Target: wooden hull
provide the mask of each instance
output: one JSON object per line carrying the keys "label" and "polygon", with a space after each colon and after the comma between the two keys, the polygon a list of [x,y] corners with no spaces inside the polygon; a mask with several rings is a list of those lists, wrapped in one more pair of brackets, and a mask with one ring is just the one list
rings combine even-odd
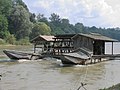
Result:
{"label": "wooden hull", "polygon": [[67,64],[73,65],[77,64],[73,62],[66,58],[62,55],[54,55],[53,58],[60,59],[62,63],[63,64]]}
{"label": "wooden hull", "polygon": [[53,57],[59,59],[60,59],[62,63],[63,64],[76,65],[85,65],[87,60],[90,60],[88,59],[84,59],[80,57],[75,57],[67,55],[57,55]]}
{"label": "wooden hull", "polygon": [[[62,63],[64,64],[72,64],[79,65],[77,64],[81,65],[85,65],[86,60],[85,60],[81,58],[77,58],[68,56],[64,56],[65,60],[63,58]],[[66,62],[66,60],[67,60],[67,61]],[[69,60],[69,63],[68,62]]]}
{"label": "wooden hull", "polygon": [[76,65],[77,64],[81,65],[85,65],[88,60],[90,60],[90,56],[87,54],[79,50],[79,51],[71,53],[64,53],[60,55],[55,55],[55,59],[56,58],[60,59],[63,64],[71,64]]}
{"label": "wooden hull", "polygon": [[81,65],[85,65],[86,60],[79,57],[80,58],[68,56],[63,56],[63,60],[62,58],[61,60],[63,64],[70,64],[79,65],[77,64]]}
{"label": "wooden hull", "polygon": [[19,60],[20,59],[30,59],[31,55],[28,54],[23,52],[19,52],[11,50],[3,50],[4,53],[11,59]]}

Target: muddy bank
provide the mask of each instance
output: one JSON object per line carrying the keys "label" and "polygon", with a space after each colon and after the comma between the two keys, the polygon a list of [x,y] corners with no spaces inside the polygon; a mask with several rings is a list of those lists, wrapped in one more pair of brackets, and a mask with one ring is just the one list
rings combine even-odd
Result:
{"label": "muddy bank", "polygon": [[112,87],[101,89],[99,90],[120,90],[120,83],[116,85],[113,85]]}

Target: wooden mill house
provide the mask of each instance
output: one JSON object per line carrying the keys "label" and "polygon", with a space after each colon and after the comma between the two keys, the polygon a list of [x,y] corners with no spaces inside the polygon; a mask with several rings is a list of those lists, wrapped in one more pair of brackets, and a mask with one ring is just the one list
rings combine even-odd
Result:
{"label": "wooden mill house", "polygon": [[[45,49],[47,45],[47,52],[42,54],[46,56],[48,54],[52,57],[56,58],[61,59],[62,63],[65,64],[82,64],[95,63],[96,61],[98,62],[102,60],[102,58],[115,57],[113,54],[113,42],[117,42],[117,40],[104,36],[100,34],[96,33],[86,34],[81,33],[77,34],[67,34],[51,36],[48,36],[50,38],[45,39],[45,37],[48,37],[46,36],[38,36],[31,41],[34,43],[34,53],[36,49],[36,48],[40,48],[36,46],[42,43],[43,45],[42,49],[44,47],[43,52]],[[106,55],[105,52],[105,42],[112,42],[112,54],[110,55]]]}

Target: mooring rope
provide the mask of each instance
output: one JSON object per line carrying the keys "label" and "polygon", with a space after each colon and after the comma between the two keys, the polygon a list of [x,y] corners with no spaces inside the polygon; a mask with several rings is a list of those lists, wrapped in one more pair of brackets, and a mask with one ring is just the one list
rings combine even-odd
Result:
{"label": "mooring rope", "polygon": [[84,86],[88,84],[84,83],[86,79],[88,71],[88,66],[86,65],[85,77],[84,75],[83,80],[81,80],[81,85],[75,90],[81,90],[79,89],[84,88],[84,90],[87,90]]}
{"label": "mooring rope", "polygon": [[[80,76],[76,81],[74,85],[73,89],[69,89],[72,90],[76,90],[77,85],[78,87],[78,83],[80,83],[81,78],[82,80],[81,74]],[[84,71],[81,67],[79,71],[81,72]]]}
{"label": "mooring rope", "polygon": [[86,90],[88,90],[83,86],[87,85],[85,82],[85,84],[81,82],[81,86],[78,87],[77,90],[80,90],[81,87],[85,89]]}
{"label": "mooring rope", "polygon": [[2,76],[0,73],[0,81]]}
{"label": "mooring rope", "polygon": [[85,75],[82,82],[84,82],[87,76],[88,70],[88,65],[86,65],[86,70]]}
{"label": "mooring rope", "polygon": [[[81,75],[79,79],[76,80],[78,81],[76,81],[74,86],[73,89],[69,89],[72,90],[80,90],[82,87],[84,90],[88,90],[83,86],[87,85],[85,82],[87,76],[88,70],[88,65],[86,65],[85,76],[84,74],[82,78]],[[84,71],[84,68],[79,70],[82,71],[80,72]],[[79,86],[79,88],[77,84],[81,84]],[[76,89],[76,87],[77,87],[77,88]]]}

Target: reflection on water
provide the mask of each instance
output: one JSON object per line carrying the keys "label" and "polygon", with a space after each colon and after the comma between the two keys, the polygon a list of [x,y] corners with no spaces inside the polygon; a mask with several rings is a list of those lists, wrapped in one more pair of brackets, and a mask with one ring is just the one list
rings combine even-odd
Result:
{"label": "reflection on water", "polygon": [[42,60],[38,61],[30,61],[18,62],[20,61],[12,62],[4,62],[0,63],[0,74],[4,75],[3,76],[1,81],[0,82],[0,90],[75,90],[79,87],[81,82],[87,83],[87,85],[85,87],[89,90],[97,90],[101,88],[107,87],[120,82],[120,78],[118,78],[120,75],[120,71],[118,67],[120,67],[120,61],[112,61],[104,62],[97,64],[86,66],[78,66],[62,67],[58,61],[44,60],[45,61]]}
{"label": "reflection on water", "polygon": [[[57,60],[50,58],[46,60],[40,60],[32,61],[34,60],[28,61],[29,60],[13,61],[12,62],[7,58],[4,58],[0,59],[0,73],[3,76],[1,81],[0,82],[0,90],[77,90],[78,86],[79,87],[81,82],[86,83],[88,84],[85,86],[87,89],[88,90],[97,90],[101,88],[108,87],[118,83],[120,83],[120,77],[119,79],[120,73],[120,68],[119,70],[120,65],[120,61],[118,60],[102,62],[103,63],[94,64],[86,66],[79,65],[71,66],[67,66],[61,65],[61,62]],[[21,49],[21,50],[32,50],[30,46],[29,49],[26,47],[25,47]],[[20,50],[18,47],[17,50]],[[83,90],[85,89],[81,89],[79,90]]]}

